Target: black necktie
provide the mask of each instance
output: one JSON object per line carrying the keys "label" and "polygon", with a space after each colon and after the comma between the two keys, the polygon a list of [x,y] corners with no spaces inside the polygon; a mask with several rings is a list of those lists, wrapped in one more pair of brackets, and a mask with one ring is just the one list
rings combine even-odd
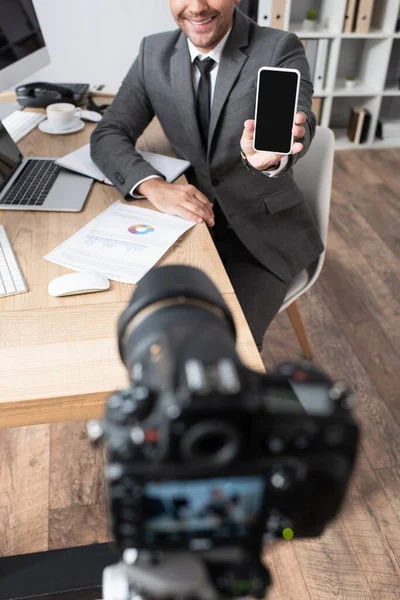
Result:
{"label": "black necktie", "polygon": [[196,57],[194,62],[199,69],[201,73],[197,94],[196,109],[197,118],[202,139],[205,147],[207,150],[208,134],[210,119],[211,90],[210,73],[215,63],[215,61],[211,58],[206,58],[202,60],[198,57]]}

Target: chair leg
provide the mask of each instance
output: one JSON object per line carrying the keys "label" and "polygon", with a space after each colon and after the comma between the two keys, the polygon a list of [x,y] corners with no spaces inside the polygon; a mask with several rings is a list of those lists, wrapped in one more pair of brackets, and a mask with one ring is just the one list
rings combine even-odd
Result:
{"label": "chair leg", "polygon": [[286,309],[294,331],[302,350],[304,356],[308,359],[312,360],[312,352],[309,340],[306,331],[299,307],[297,301],[292,302]]}

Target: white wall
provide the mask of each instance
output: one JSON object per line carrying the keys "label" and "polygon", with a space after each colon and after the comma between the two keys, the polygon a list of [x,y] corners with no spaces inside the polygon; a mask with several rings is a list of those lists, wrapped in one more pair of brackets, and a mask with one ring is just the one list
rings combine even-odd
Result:
{"label": "white wall", "polygon": [[51,59],[51,64],[37,72],[29,81],[106,83],[118,86],[137,55],[141,39],[152,33],[174,29],[176,25],[170,12],[168,0],[33,0],[37,14]]}

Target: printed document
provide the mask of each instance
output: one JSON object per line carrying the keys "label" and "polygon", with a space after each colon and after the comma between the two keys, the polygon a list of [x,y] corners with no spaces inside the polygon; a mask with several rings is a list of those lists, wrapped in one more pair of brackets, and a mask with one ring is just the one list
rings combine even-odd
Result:
{"label": "printed document", "polygon": [[129,206],[117,201],[68,239],[45,256],[47,260],[74,270],[99,272],[109,279],[125,283],[136,284],[159,260],[178,238],[196,224],[182,218],[139,207]]}

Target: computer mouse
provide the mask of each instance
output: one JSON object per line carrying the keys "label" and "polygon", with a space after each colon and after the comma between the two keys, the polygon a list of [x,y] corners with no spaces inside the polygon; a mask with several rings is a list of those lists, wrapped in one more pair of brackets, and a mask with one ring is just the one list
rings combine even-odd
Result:
{"label": "computer mouse", "polygon": [[87,110],[81,110],[80,113],[80,118],[86,120],[94,122],[98,122],[102,119],[102,115],[99,113],[95,111]]}
{"label": "computer mouse", "polygon": [[49,294],[54,297],[88,293],[107,290],[110,286],[110,282],[106,277],[99,273],[93,272],[83,271],[81,272],[76,272],[60,276],[56,278],[49,283],[48,290]]}

